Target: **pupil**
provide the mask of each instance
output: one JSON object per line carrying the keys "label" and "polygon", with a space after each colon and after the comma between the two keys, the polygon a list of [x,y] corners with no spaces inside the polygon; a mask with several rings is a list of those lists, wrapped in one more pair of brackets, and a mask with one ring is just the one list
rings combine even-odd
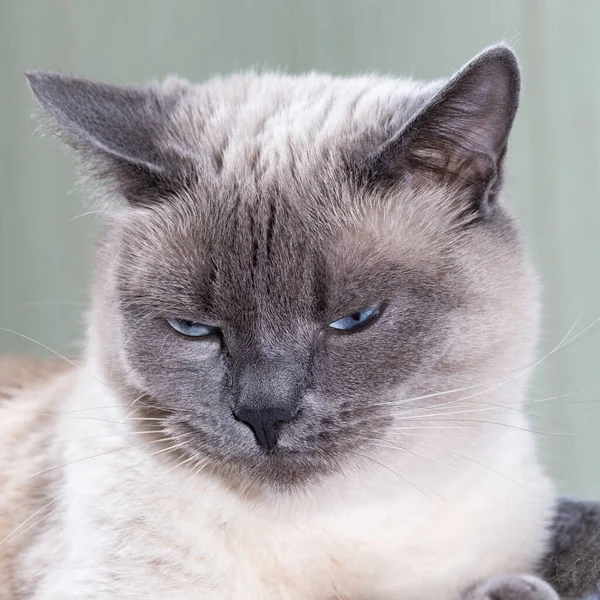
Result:
{"label": "pupil", "polygon": [[361,317],[361,313],[353,313],[351,316],[352,319],[356,321],[360,321]]}

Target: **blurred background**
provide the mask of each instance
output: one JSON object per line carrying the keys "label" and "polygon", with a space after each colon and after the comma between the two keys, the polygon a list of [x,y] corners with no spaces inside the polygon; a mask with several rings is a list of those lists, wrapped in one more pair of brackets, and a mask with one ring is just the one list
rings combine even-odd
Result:
{"label": "blurred background", "polygon": [[[90,277],[93,239],[101,224],[89,210],[84,193],[75,189],[72,162],[48,137],[41,140],[31,116],[34,107],[22,73],[29,69],[52,69],[118,83],[141,83],[175,72],[197,82],[220,73],[254,67],[294,72],[321,70],[343,75],[374,71],[425,79],[449,75],[483,47],[504,39],[514,46],[520,58],[524,81],[522,102],[510,144],[508,182],[511,199],[521,220],[543,280],[545,305],[540,357],[557,345],[573,325],[578,333],[600,318],[600,2],[555,0],[159,0],[0,0],[0,329],[0,345],[0,352],[25,352],[49,356],[50,350],[75,356],[80,350]],[[595,330],[541,363],[531,390],[531,428],[538,432],[547,465],[563,492],[600,498],[600,330]]]}

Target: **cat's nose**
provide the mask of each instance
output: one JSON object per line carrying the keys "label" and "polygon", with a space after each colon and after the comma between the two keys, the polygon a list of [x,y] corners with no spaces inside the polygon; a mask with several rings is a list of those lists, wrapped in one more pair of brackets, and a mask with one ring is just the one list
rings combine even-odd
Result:
{"label": "cat's nose", "polygon": [[281,425],[292,420],[294,416],[294,411],[292,407],[270,407],[258,408],[241,406],[234,410],[234,417],[248,426],[252,429],[259,444],[266,449],[270,450],[275,447]]}

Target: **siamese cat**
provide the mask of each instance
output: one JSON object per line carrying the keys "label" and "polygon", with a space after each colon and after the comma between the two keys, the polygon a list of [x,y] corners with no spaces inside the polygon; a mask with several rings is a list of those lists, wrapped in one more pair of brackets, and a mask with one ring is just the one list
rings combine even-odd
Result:
{"label": "siamese cat", "polygon": [[5,359],[0,372],[0,599],[5,600],[539,600],[592,595],[598,580],[597,507],[558,499],[541,466],[523,408],[534,357],[539,310],[536,277],[502,187],[507,142],[519,99],[520,73],[512,51],[501,44],[479,54],[450,79],[428,82],[372,76],[345,78],[313,73],[301,76],[247,72],[194,85],[177,78],[143,87],[120,87],[48,72],[29,73],[29,83],[52,128],[71,146],[106,215],[106,227],[98,245],[85,357],[52,375],[27,362]]}

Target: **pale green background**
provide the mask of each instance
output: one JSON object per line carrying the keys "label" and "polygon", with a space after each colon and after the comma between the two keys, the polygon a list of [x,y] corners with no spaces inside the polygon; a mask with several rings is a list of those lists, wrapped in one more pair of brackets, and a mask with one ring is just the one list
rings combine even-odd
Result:
{"label": "pale green background", "polygon": [[[600,1],[470,0],[387,0],[256,0],[252,1],[68,0],[0,0],[0,327],[11,328],[61,352],[77,353],[90,273],[90,248],[99,224],[91,214],[75,218],[86,211],[83,193],[73,191],[74,179],[71,162],[49,139],[40,140],[29,117],[33,107],[22,72],[34,68],[54,69],[117,82],[142,82],[174,72],[198,81],[214,73],[252,67],[277,68],[292,72],[316,69],[346,74],[373,70],[426,78],[449,74],[480,49],[503,38],[515,46],[523,66],[524,94],[510,148],[509,181],[513,202],[521,218],[544,281],[545,318],[542,351],[552,348],[580,316],[578,331],[600,316],[600,286],[598,275],[600,249]],[[532,411],[555,424],[533,418],[533,429],[563,433],[540,436],[549,466],[564,491],[600,497],[600,403],[596,401],[600,387],[600,333],[595,333],[542,364],[531,396],[538,399],[581,390],[581,394],[533,406]],[[5,331],[0,331],[0,351],[45,352],[40,346]]]}

